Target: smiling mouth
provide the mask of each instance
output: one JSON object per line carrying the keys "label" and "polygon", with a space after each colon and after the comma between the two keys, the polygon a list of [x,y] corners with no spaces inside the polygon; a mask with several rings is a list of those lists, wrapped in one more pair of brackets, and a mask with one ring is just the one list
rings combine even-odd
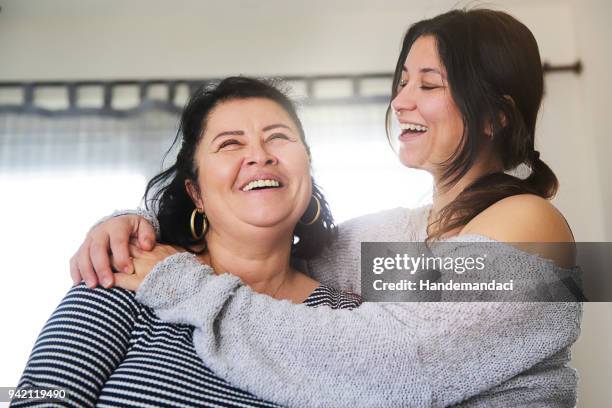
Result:
{"label": "smiling mouth", "polygon": [[401,135],[401,136],[416,135],[421,134],[427,132],[428,128],[426,126],[418,124],[412,123],[400,123]]}
{"label": "smiling mouth", "polygon": [[282,184],[277,180],[265,179],[260,180],[255,180],[250,182],[245,186],[242,189],[243,192],[247,192],[257,190],[261,190],[281,188]]}

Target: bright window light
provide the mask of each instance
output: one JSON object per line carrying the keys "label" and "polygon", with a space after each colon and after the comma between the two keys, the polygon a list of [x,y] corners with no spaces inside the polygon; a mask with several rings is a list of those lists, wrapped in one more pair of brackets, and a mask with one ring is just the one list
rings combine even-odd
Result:
{"label": "bright window light", "polygon": [[3,312],[3,338],[0,359],[2,366],[0,373],[0,384],[7,386],[16,386],[38,334],[71,285],[68,262],[92,224],[101,216],[110,213],[116,209],[137,207],[144,191],[145,177],[139,174],[105,172],[103,173],[90,173],[83,175],[73,173],[56,173],[0,174],[0,189],[3,197],[0,214],[1,235],[0,246],[3,250],[3,282],[0,286],[0,308]]}

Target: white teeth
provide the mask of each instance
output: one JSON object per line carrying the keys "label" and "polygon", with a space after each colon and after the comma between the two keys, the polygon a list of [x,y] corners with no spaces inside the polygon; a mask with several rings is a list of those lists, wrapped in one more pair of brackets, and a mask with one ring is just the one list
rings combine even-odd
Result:
{"label": "white teeth", "polygon": [[428,130],[428,128],[424,126],[416,124],[408,123],[400,123],[400,128],[403,130],[421,131],[423,132]]}
{"label": "white teeth", "polygon": [[269,179],[264,179],[260,180],[256,180],[249,182],[246,186],[242,188],[242,191],[246,192],[258,187],[280,187],[280,183],[278,181]]}

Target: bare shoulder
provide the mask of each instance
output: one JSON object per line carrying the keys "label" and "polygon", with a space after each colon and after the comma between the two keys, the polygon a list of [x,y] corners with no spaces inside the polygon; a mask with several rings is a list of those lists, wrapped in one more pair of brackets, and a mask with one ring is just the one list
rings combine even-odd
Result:
{"label": "bare shoulder", "polygon": [[550,201],[532,194],[523,194],[505,198],[492,205],[477,216],[462,229],[461,234],[479,234],[501,242],[574,242],[571,231],[560,211],[553,206]]}
{"label": "bare shoulder", "polygon": [[460,234],[475,234],[485,236],[497,241],[511,243],[519,249],[536,254],[544,258],[549,259],[559,266],[569,268],[575,265],[576,254],[574,245],[546,245],[546,243],[573,243],[574,239],[572,233],[563,216],[549,201],[538,196],[529,194],[524,194],[505,198],[492,205],[477,216],[464,227]]}

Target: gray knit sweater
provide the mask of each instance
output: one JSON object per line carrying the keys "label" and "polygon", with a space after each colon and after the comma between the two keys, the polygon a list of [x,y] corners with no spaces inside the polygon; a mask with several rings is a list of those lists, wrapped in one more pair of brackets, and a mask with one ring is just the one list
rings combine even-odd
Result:
{"label": "gray knit sweater", "polygon": [[[199,264],[193,255],[183,253],[169,257],[154,268],[137,292],[137,300],[153,308],[164,321],[194,325],[194,345],[205,364],[226,380],[265,399],[291,407],[441,407],[455,405],[467,407],[574,407],[576,399],[577,374],[568,364],[570,357],[569,349],[579,335],[582,304],[576,303],[366,303],[353,311],[306,307],[255,293],[230,274],[215,276],[209,267]],[[416,210],[396,209],[357,218],[340,225],[339,239],[321,258],[308,264],[312,274],[323,283],[347,291],[360,292],[360,241],[420,241],[424,239],[428,206]]]}

